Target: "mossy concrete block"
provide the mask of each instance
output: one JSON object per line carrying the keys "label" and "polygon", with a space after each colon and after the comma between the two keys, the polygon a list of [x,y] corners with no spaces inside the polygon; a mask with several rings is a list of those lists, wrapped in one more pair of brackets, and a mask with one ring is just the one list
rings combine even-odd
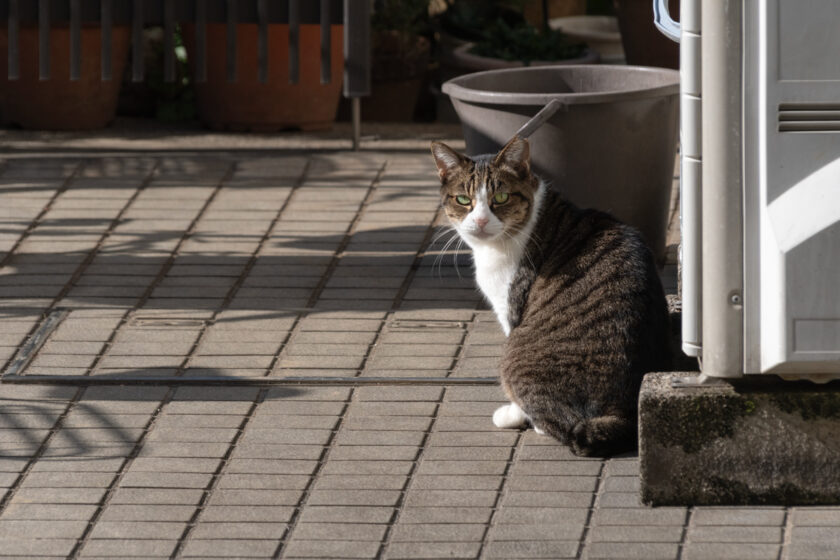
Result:
{"label": "mossy concrete block", "polygon": [[678,373],[653,373],[646,376],[641,389],[639,417],[641,496],[643,502],[653,505],[773,504],[840,504],[840,389],[837,384],[819,385],[766,380],[688,388],[672,388],[671,377],[687,375]]}

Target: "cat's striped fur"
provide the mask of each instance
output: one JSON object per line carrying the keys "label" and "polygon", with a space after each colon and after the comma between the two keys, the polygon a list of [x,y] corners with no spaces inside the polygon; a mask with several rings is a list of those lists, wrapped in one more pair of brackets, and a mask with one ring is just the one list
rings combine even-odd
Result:
{"label": "cat's striped fur", "polygon": [[[578,455],[609,455],[636,448],[637,400],[642,377],[646,372],[666,370],[672,365],[667,306],[653,257],[637,231],[600,211],[579,209],[542,184],[530,171],[528,142],[515,137],[498,155],[470,159],[437,142],[432,148],[441,178],[442,203],[450,220],[475,253],[477,283],[488,297],[508,337],[501,365],[501,384],[513,404],[498,410],[493,421],[507,428],[528,421],[570,447]],[[496,204],[497,193],[508,193],[506,203]]]}

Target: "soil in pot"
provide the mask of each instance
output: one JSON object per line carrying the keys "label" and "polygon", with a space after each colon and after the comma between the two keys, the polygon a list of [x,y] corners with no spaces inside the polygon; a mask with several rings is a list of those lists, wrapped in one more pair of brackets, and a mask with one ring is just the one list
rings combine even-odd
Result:
{"label": "soil in pot", "polygon": [[[70,80],[70,31],[68,26],[53,26],[50,31],[50,79],[42,81],[39,77],[38,27],[34,26],[21,26],[19,30],[20,76],[17,80],[8,80],[8,60],[6,56],[0,57],[0,74],[2,115],[5,122],[31,129],[54,130],[78,130],[102,128],[114,119],[121,82],[127,59],[131,32],[127,26],[114,26],[112,32],[112,80],[101,80],[101,32],[99,26],[83,26],[81,30],[81,75],[79,80]],[[0,29],[0,50],[8,53],[8,34],[5,26]]]}
{"label": "soil in pot", "polygon": [[[331,26],[331,81],[325,85],[320,82],[320,24],[302,24],[299,28],[299,81],[294,84],[289,83],[289,36],[287,24],[269,24],[268,29],[268,81],[260,83],[258,73],[258,28],[256,24],[237,24],[236,82],[228,82],[226,60],[226,24],[213,23],[206,26],[207,64],[207,81],[195,84],[197,113],[202,122],[211,129],[268,132],[286,129],[317,130],[330,128],[334,122],[341,92],[343,65],[343,25]],[[194,25],[184,25],[184,35],[188,53],[194,52],[195,38]]]}

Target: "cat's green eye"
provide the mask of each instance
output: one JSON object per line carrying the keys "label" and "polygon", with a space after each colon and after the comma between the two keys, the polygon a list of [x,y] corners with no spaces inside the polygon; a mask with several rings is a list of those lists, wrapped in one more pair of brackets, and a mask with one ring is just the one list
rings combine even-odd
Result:
{"label": "cat's green eye", "polygon": [[510,197],[509,193],[503,192],[496,192],[493,197],[494,203],[499,204],[504,204],[508,202]]}
{"label": "cat's green eye", "polygon": [[457,195],[455,198],[458,204],[466,206],[471,204],[471,198],[467,196],[463,195]]}

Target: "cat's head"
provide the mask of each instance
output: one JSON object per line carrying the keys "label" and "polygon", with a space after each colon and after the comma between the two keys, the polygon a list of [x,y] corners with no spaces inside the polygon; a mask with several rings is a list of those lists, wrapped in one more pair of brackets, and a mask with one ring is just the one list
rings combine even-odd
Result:
{"label": "cat's head", "polygon": [[441,182],[442,206],[461,237],[471,245],[489,244],[514,235],[523,229],[528,222],[534,207],[534,200],[540,181],[531,173],[528,141],[516,136],[496,154],[468,158],[442,143],[433,141],[431,148],[438,170]]}

